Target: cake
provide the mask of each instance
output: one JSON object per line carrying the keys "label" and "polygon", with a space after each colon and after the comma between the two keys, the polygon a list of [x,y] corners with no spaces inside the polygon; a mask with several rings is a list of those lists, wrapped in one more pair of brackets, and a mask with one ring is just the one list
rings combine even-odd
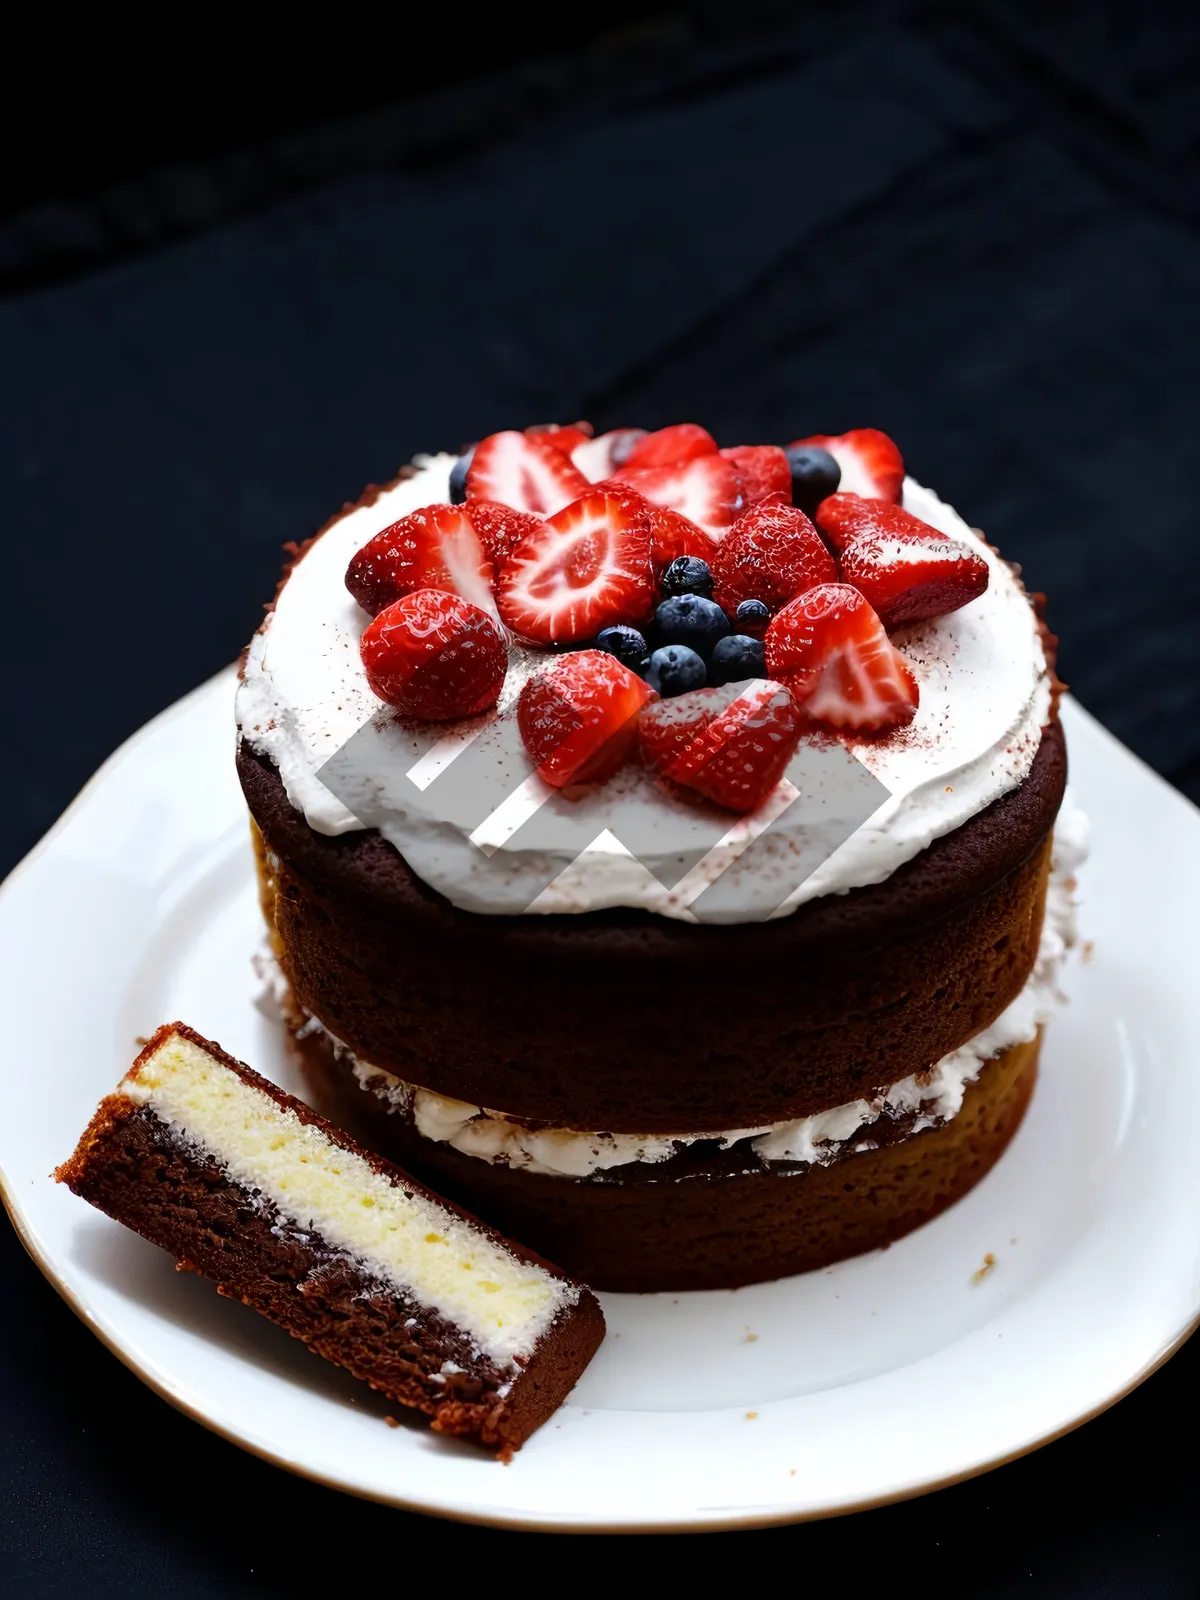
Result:
{"label": "cake", "polygon": [[425,1414],[439,1432],[474,1439],[507,1457],[553,1412],[577,1380],[604,1336],[603,1314],[590,1291],[438,1197],[180,1022],[159,1028],[114,1093],[102,1102],[73,1155],[55,1175],[76,1194],[175,1256],[180,1268],[197,1272],[400,1405]]}
{"label": "cake", "polygon": [[280,588],[244,658],[237,702],[238,770],[249,808],[280,1008],[316,1075],[325,1109],[444,1193],[597,1287],[636,1291],[729,1287],[812,1269],[894,1241],[964,1195],[1001,1157],[1029,1102],[1063,957],[1074,937],[1074,882],[1086,826],[1064,799],[1066,764],[1052,638],[1016,570],[932,492],[905,475],[899,449],[877,429],[724,450],[700,426],[591,435],[585,426],[496,433],[463,454],[421,457],[291,551]]}

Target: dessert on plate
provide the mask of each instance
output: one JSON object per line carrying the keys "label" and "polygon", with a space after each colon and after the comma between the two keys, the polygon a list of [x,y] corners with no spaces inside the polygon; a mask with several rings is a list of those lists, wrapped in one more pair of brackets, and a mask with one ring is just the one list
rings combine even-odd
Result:
{"label": "dessert on plate", "polygon": [[590,1291],[435,1196],[189,1028],[177,1022],[158,1029],[114,1093],[103,1100],[73,1155],[55,1175],[75,1193],[177,1257],[179,1267],[197,1272],[393,1400],[428,1416],[435,1431],[474,1439],[507,1457],[557,1408],[604,1336],[604,1316]]}
{"label": "dessert on plate", "polygon": [[591,434],[584,425],[495,433],[461,454],[421,457],[294,550],[273,604],[245,656],[237,703],[239,774],[253,819],[262,900],[284,1013],[310,1059],[320,1059],[330,1111],[442,1192],[597,1287],[638,1291],[733,1286],[815,1268],[894,1241],[965,1194],[1000,1157],[1028,1105],[1060,964],[1074,936],[1073,875],[1083,850],[1083,820],[1063,803],[1066,767],[1052,639],[1014,569],[935,494],[905,475],[898,447],[878,429],[723,449],[701,426]]}

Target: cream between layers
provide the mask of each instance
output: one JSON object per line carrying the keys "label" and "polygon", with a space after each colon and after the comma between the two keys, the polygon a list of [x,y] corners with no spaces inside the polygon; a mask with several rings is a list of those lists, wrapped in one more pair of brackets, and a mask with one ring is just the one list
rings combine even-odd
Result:
{"label": "cream between layers", "polygon": [[358,1154],[332,1142],[320,1128],[304,1122],[191,1041],[175,1033],[121,1084],[120,1093],[149,1108],[184,1139],[202,1147],[237,1183],[260,1193],[300,1228],[316,1231],[327,1244],[346,1252],[468,1333],[484,1354],[504,1368],[532,1350],[559,1312],[578,1298],[576,1287],[518,1259],[451,1211],[390,1182]]}
{"label": "cream between layers", "polygon": [[[856,758],[889,789],[891,797],[832,854],[820,846],[825,830],[838,839],[836,799],[788,805],[748,858],[725,862],[753,837],[754,819],[731,821],[726,841],[670,891],[656,875],[686,849],[694,809],[668,796],[632,763],[580,803],[594,836],[590,848],[522,848],[507,806],[480,827],[421,807],[410,787],[394,788],[382,772],[373,795],[389,809],[381,830],[420,877],[463,909],[481,913],[580,912],[612,906],[640,907],[683,920],[696,920],[689,906],[718,874],[730,909],[721,920],[762,919],[820,896],[882,881],[934,839],[955,829],[1024,779],[1036,752],[1049,707],[1050,683],[1032,608],[1009,568],[935,494],[906,479],[903,502],[910,511],[979,551],[991,567],[988,592],[961,610],[895,636],[919,684],[921,704],[912,726],[884,742],[856,747]],[[363,826],[317,777],[320,767],[381,710],[363,676],[357,643],[367,618],[344,588],[344,573],[352,555],[378,531],[418,506],[447,499],[451,455],[421,458],[421,471],[338,520],[299,561],[250,649],[237,701],[237,723],[250,745],[273,760],[291,801],[318,833],[339,834]],[[451,728],[430,757],[428,730],[413,735],[411,762],[430,774],[472,733],[487,737],[491,716]],[[637,859],[619,842],[619,817],[627,814],[632,794],[642,808]],[[509,787],[527,812],[548,796],[514,764]],[[545,657],[517,648],[509,676],[513,687]],[[822,863],[784,900],[796,855]],[[473,839],[505,847],[486,856]],[[760,891],[784,883],[778,898]]]}
{"label": "cream between layers", "polygon": [[528,1128],[497,1113],[414,1087],[357,1059],[336,1040],[333,1045],[350,1061],[361,1085],[413,1119],[419,1133],[474,1157],[548,1175],[581,1178],[618,1165],[664,1162],[684,1147],[702,1140],[715,1140],[723,1149],[749,1139],[755,1154],[766,1161],[828,1164],[844,1142],[883,1116],[916,1115],[913,1133],[950,1120],[960,1111],[966,1089],[988,1060],[1017,1044],[1030,1041],[1053,1014],[1060,1000],[1058,979],[1067,954],[1078,939],[1076,873],[1087,854],[1088,818],[1067,796],[1056,824],[1044,922],[1035,967],[1023,990],[989,1028],[938,1062],[929,1072],[903,1079],[875,1101],[857,1100],[802,1119],[752,1129],[670,1135],[615,1134]]}

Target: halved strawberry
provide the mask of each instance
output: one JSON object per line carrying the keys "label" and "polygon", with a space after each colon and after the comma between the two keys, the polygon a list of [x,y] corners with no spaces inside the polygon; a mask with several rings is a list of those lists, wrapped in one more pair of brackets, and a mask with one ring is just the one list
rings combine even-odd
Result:
{"label": "halved strawberry", "polygon": [[489,435],[477,445],[467,474],[467,500],[485,500],[497,502],[537,515],[553,514],[588,490],[588,481],[565,454],[539,435],[529,436],[514,429]]}
{"label": "halved strawberry", "polygon": [[606,479],[615,471],[624,466],[630,454],[640,440],[646,436],[646,430],[638,428],[623,428],[610,431],[576,446],[572,453],[572,461],[590,482],[598,483]]}
{"label": "halved strawberry", "polygon": [[656,572],[680,556],[694,556],[708,562],[713,552],[713,542],[703,530],[678,512],[646,502],[650,528],[652,561]]}
{"label": "halved strawberry", "polygon": [[555,787],[610,777],[624,761],[636,738],[638,712],[657,696],[648,684],[610,654],[599,650],[583,650],[551,659],[543,670],[524,684],[517,704],[518,728],[540,778]]}
{"label": "halved strawberry", "polygon": [[653,503],[678,512],[703,529],[712,541],[721,541],[741,507],[741,479],[733,464],[714,453],[671,466],[642,468],[623,467],[612,475],[618,481],[628,484]]}
{"label": "halved strawberry", "polygon": [[503,634],[495,618],[458,596],[440,590],[424,589],[405,595],[381,611],[365,629],[359,645],[366,678],[373,693],[408,716],[441,722],[474,715],[495,704],[504,682],[508,652]]}
{"label": "halved strawberry", "polygon": [[540,644],[569,643],[592,637],[603,627],[618,622],[638,623],[650,615],[655,596],[648,515],[634,496],[593,490],[552,516],[512,550],[495,583],[500,616],[515,633]]}
{"label": "halved strawberry", "polygon": [[799,593],[818,584],[836,580],[835,563],[808,518],[797,508],[770,499],[742,513],[710,558],[716,602],[732,617],[743,600],[759,599],[775,611]]}
{"label": "halved strawberry", "polygon": [[641,744],[647,760],[668,779],[686,786],[729,809],[743,813],[756,809],[778,784],[797,746],[802,722],[787,686],[758,678],[746,684],[696,690],[645,708],[639,722]]}
{"label": "halved strawberry", "polygon": [[919,691],[905,660],[888,638],[882,622],[866,599],[847,584],[824,583],[795,598],[772,620],[765,641],[767,671],[792,687],[806,714],[815,721],[835,729],[863,733],[901,725],[911,720],[919,703]]}
{"label": "halved strawberry", "polygon": [[495,502],[483,501],[469,501],[462,508],[468,515],[496,572],[502,566],[518,543],[541,529],[543,518]]}
{"label": "halved strawberry", "polygon": [[717,454],[716,440],[705,429],[694,423],[683,423],[648,433],[637,442],[623,464],[630,469],[653,468],[675,466],[696,458]]}
{"label": "halved strawberry", "polygon": [[787,504],[792,502],[792,480],[790,466],[784,450],[776,445],[728,447],[721,449],[719,454],[734,465],[741,476],[744,508],[750,508],[772,495],[780,495]]}
{"label": "halved strawberry", "polygon": [[876,428],[854,429],[841,436],[812,436],[792,441],[792,445],[813,445],[824,449],[836,459],[841,470],[840,490],[865,496],[876,497],[895,502],[900,500],[904,475],[904,466],[900,452],[889,436]]}
{"label": "halved strawberry", "polygon": [[939,531],[889,500],[839,492],[821,501],[816,510],[816,522],[827,543],[836,551],[840,551],[861,534],[867,533],[918,534],[933,537],[946,537]]}
{"label": "halved strawberry", "polygon": [[549,424],[533,425],[524,430],[527,437],[536,437],[553,446],[569,456],[579,445],[591,441],[594,431],[590,423],[578,422],[572,425]]}
{"label": "halved strawberry", "polygon": [[840,554],[839,565],[842,581],[853,586],[867,599],[888,629],[956,611],[982,595],[988,586],[989,568],[983,556],[963,544],[917,522],[918,531],[860,533]]}
{"label": "halved strawberry", "polygon": [[365,610],[374,614],[407,593],[426,588],[454,593],[491,613],[495,609],[491,591],[493,564],[465,507],[435,504],[413,512],[378,533],[356,553],[348,566],[345,579],[348,590]]}

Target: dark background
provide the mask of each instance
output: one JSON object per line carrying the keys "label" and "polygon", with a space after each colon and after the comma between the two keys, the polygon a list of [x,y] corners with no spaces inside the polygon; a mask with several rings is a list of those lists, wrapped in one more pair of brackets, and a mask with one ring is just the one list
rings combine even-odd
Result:
{"label": "dark background", "polygon": [[[16,863],[118,741],[237,654],[273,585],[280,548],[412,455],[531,421],[588,416],[598,427],[699,419],[730,444],[880,425],[899,440],[911,469],[981,525],[1051,598],[1065,674],[1086,706],[1170,780],[1200,799],[1200,581],[1196,399],[1200,350],[1200,10],[1160,4],[741,4],[604,7],[602,16],[525,8],[467,21],[448,8],[379,27],[350,13],[254,47],[243,25],[189,12],[131,41],[106,24],[73,24],[67,56],[52,30],[10,52],[0,248],[4,580],[0,653],[8,743],[0,869]],[[0,1594],[227,1596],[307,1593],[364,1581],[404,1584],[414,1553],[431,1563],[452,1540],[455,1573],[479,1583],[520,1557],[536,1582],[586,1554],[579,1542],[447,1526],[337,1496],[258,1463],[176,1415],[116,1363],[57,1300],[4,1227],[0,1329]],[[802,1579],[872,1588],[905,1576],[952,1595],[1169,1596],[1200,1595],[1194,1451],[1200,1347],[1191,1346],[1113,1412],[1035,1456],[930,1499],[833,1523],[724,1537],[751,1582],[765,1553]],[[694,1537],[655,1550],[682,1576],[718,1552]],[[33,112],[16,101],[21,79],[40,91]]]}

